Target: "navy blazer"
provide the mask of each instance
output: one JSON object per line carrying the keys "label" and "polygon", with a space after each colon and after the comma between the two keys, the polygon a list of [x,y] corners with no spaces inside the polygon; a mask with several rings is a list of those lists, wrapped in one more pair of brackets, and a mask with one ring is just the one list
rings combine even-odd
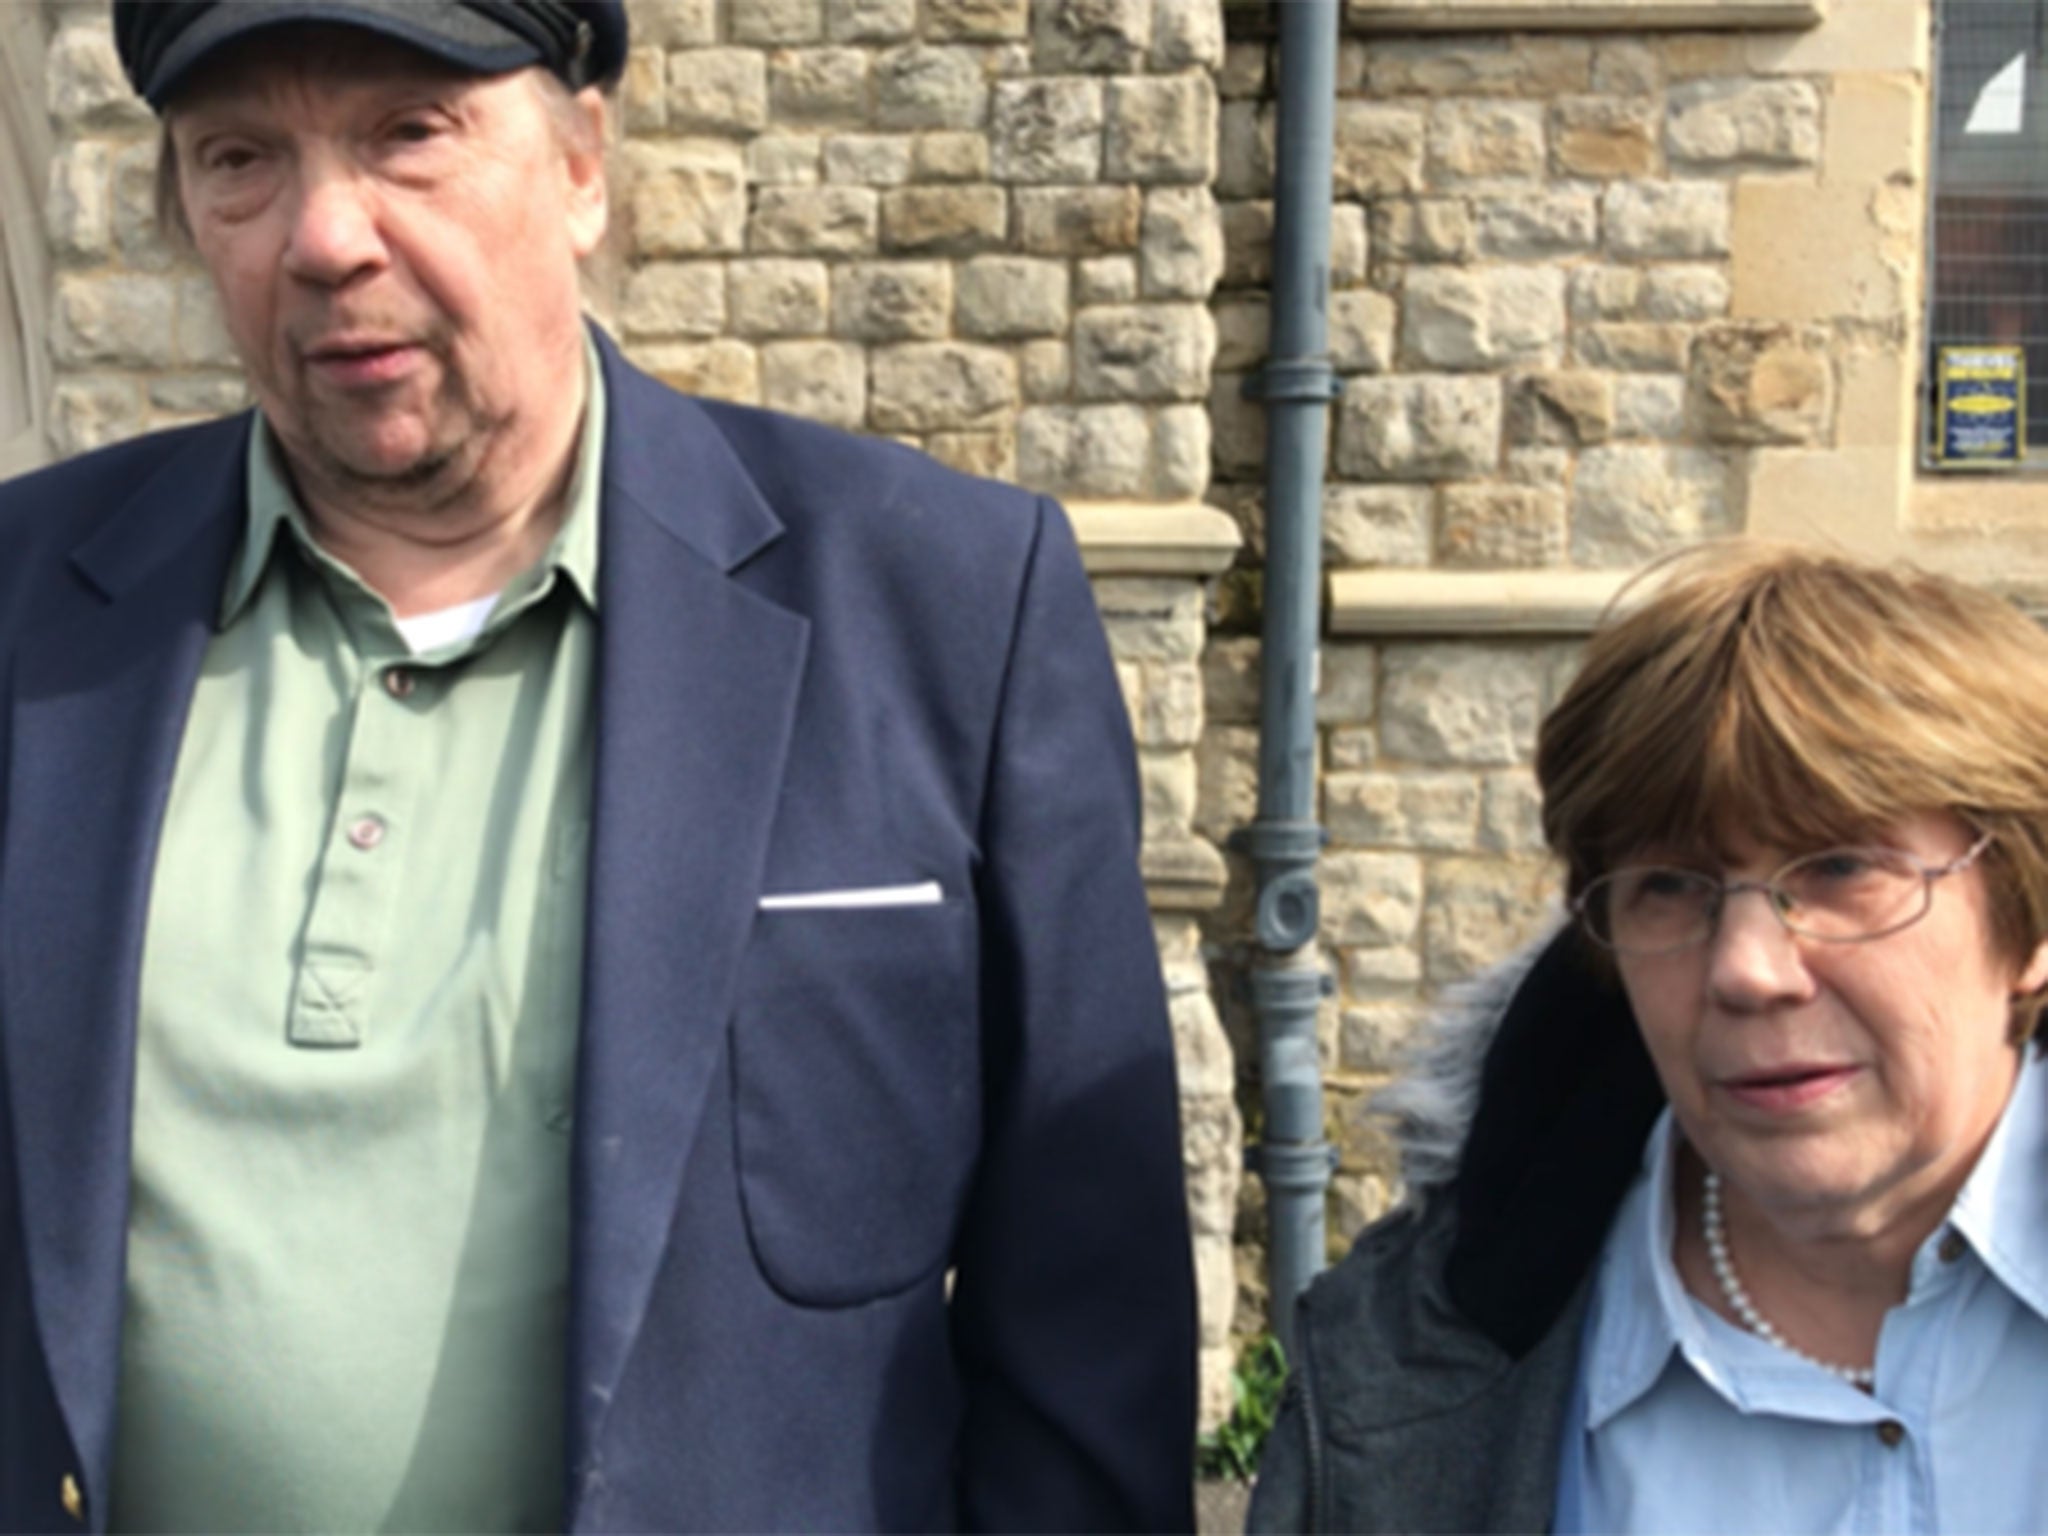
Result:
{"label": "navy blazer", "polygon": [[[598,727],[573,1169],[566,1519],[577,1530],[1189,1528],[1195,1315],[1171,1047],[1137,856],[1139,829],[1128,723],[1070,532],[1051,502],[945,470],[918,454],[773,414],[684,398],[635,371],[600,337],[611,411],[604,465]],[[150,872],[185,713],[244,516],[247,416],[120,444],[0,487],[0,1530],[70,1529],[59,1489],[75,1477],[91,1529],[106,1521],[121,1327],[136,1001]],[[938,905],[872,910],[760,910],[762,894],[928,881],[942,887]]]}

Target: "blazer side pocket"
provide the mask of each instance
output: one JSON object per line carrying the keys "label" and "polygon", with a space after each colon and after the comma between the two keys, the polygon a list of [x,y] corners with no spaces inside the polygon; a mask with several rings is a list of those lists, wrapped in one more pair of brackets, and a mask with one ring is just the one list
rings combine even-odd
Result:
{"label": "blazer side pocket", "polygon": [[792,1301],[815,1306],[849,1306],[905,1289],[945,1265],[979,1144],[981,1108],[975,908],[958,900],[929,906],[768,911],[757,919],[733,1024],[736,1153],[742,1202],[757,1262],[770,1284]]}

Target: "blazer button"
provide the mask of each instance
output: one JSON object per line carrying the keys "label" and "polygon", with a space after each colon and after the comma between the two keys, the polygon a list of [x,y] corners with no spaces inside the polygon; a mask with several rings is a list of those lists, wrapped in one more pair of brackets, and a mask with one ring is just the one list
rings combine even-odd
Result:
{"label": "blazer button", "polygon": [[82,1523],[85,1515],[83,1494],[76,1478],[73,1474],[66,1474],[62,1479],[60,1486],[60,1501],[65,1512],[73,1521]]}

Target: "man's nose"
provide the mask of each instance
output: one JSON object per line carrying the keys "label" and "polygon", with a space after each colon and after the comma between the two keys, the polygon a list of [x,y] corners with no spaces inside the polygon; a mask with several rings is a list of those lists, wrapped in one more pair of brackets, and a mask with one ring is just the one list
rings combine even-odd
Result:
{"label": "man's nose", "polygon": [[1734,1008],[1749,1009],[1810,997],[1814,985],[1798,938],[1781,920],[1774,895],[1760,884],[1734,882],[1723,897],[1713,933],[1708,940],[1709,962],[1708,985],[1716,1000]]}
{"label": "man's nose", "polygon": [[385,260],[385,249],[377,217],[374,191],[345,167],[315,165],[301,171],[284,260],[286,270],[292,277],[323,286],[341,286],[365,270],[373,269]]}

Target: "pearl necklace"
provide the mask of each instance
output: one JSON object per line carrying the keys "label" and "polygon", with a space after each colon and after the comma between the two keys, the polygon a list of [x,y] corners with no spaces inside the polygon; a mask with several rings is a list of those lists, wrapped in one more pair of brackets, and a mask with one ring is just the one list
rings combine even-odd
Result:
{"label": "pearl necklace", "polygon": [[1754,1304],[1740,1280],[1728,1249],[1721,1200],[1721,1177],[1710,1169],[1705,1175],[1702,1206],[1702,1232],[1715,1278],[1727,1303],[1748,1330],[1776,1348],[1809,1363],[1860,1390],[1873,1389],[1875,1376],[1874,1367],[1856,1367],[1825,1362],[1790,1343]]}

